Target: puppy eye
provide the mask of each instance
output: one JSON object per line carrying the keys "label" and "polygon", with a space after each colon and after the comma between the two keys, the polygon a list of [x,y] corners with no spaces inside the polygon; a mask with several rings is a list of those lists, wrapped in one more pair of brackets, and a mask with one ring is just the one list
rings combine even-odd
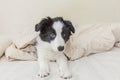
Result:
{"label": "puppy eye", "polygon": [[53,33],[51,33],[50,36],[51,38],[55,38],[56,35]]}

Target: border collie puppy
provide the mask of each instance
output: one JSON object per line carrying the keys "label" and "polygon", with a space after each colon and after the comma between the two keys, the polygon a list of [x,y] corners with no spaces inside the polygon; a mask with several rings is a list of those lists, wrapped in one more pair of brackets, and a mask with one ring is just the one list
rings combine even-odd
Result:
{"label": "border collie puppy", "polygon": [[36,39],[37,44],[36,45],[38,57],[39,67],[39,71],[38,75],[42,78],[46,77],[50,74],[49,61],[54,60],[58,63],[59,66],[60,76],[65,79],[71,78],[71,74],[68,67],[67,59],[64,54],[63,52],[65,48],[66,44],[66,43],[69,39],[71,34],[75,32],[75,30],[71,22],[67,20],[65,20],[61,17],[57,17],[53,18],[48,17],[43,19],[42,19],[40,23],[36,24],[35,29],[36,32],[40,32],[38,37]]}

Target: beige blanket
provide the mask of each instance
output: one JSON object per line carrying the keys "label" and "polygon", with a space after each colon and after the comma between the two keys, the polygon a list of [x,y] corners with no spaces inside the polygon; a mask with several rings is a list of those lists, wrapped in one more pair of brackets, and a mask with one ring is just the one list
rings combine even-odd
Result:
{"label": "beige blanket", "polygon": [[[80,26],[76,28],[76,31],[67,43],[67,44],[66,48],[64,52],[66,56],[67,56],[72,60],[74,60],[80,58],[80,57],[90,55],[88,54],[96,53],[100,52],[107,51],[113,48],[114,44],[115,45],[119,47],[120,45],[120,24],[92,24],[90,25]],[[0,56],[2,56],[5,52],[5,56],[6,56],[8,60],[37,60],[36,49],[34,45],[34,41],[38,34],[39,33],[37,33],[30,31],[25,31],[21,33],[16,37],[11,39],[11,38],[3,36],[0,37]]]}
{"label": "beige blanket", "polygon": [[1,56],[5,53],[6,58],[11,61],[12,60],[37,60],[37,58],[36,49],[34,45],[35,43],[35,41],[34,41],[37,35],[37,33],[28,31],[24,32],[18,33],[18,35],[13,38],[14,37],[4,35],[0,36],[0,56]]}

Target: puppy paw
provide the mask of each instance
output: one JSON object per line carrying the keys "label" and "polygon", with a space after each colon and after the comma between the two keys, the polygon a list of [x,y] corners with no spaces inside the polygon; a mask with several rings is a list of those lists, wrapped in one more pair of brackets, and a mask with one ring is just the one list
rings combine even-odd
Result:
{"label": "puppy paw", "polygon": [[72,78],[72,76],[70,72],[65,70],[66,71],[62,72],[64,71],[60,72],[60,77],[64,79],[68,79]]}
{"label": "puppy paw", "polygon": [[38,76],[40,76],[42,78],[47,77],[49,74],[50,76],[50,74],[49,70],[45,69],[47,70],[43,69],[45,70],[40,70],[38,74]]}
{"label": "puppy paw", "polygon": [[51,73],[39,73],[38,76],[40,76],[42,78],[46,77]]}

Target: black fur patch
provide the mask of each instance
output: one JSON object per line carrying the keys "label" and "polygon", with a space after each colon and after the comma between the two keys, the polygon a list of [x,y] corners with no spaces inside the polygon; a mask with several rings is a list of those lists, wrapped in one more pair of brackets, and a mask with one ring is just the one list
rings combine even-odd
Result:
{"label": "black fur patch", "polygon": [[53,20],[49,17],[45,18],[43,18],[40,23],[36,24],[35,26],[35,30],[36,32],[41,31],[42,32],[46,29],[51,27],[53,23]]}
{"label": "black fur patch", "polygon": [[44,29],[44,31],[41,31],[41,33],[39,35],[42,40],[50,43],[51,41],[55,39],[56,35],[56,34],[55,30],[51,27],[47,29]]}
{"label": "black fur patch", "polygon": [[71,31],[69,29],[69,27],[68,29],[65,25],[62,29],[62,33],[61,34],[63,38],[65,41],[66,43],[68,41],[71,34]]}

